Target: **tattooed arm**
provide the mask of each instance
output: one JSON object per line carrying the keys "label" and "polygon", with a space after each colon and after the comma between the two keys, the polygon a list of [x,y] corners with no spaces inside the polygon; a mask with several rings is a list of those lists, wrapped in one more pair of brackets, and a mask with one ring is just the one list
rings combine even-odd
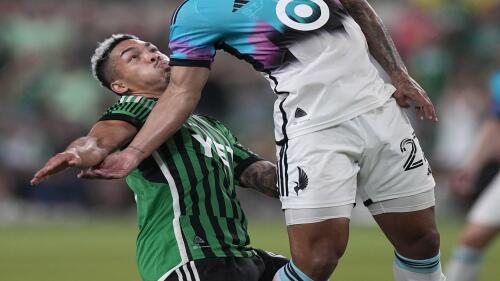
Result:
{"label": "tattooed arm", "polygon": [[366,0],[339,0],[347,11],[360,26],[366,38],[370,52],[388,74],[397,90],[394,95],[399,105],[403,107],[409,107],[411,102],[415,102],[417,113],[417,117],[423,119],[424,114],[430,120],[437,121],[437,117],[432,103],[423,88],[410,76],[406,67],[396,48],[394,43],[388,31],[380,18]]}
{"label": "tattooed arm", "polygon": [[279,194],[277,188],[276,166],[268,161],[257,161],[246,168],[241,175],[239,179],[241,186],[251,188],[259,192],[271,197],[278,198]]}

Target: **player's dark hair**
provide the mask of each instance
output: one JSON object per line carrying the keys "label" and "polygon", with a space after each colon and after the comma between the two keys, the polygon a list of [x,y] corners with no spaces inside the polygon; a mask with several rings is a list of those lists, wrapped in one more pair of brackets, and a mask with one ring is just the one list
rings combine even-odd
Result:
{"label": "player's dark hair", "polygon": [[101,84],[103,86],[111,90],[111,81],[109,81],[109,75],[106,75],[106,67],[111,51],[121,42],[125,40],[132,39],[138,40],[138,37],[130,34],[113,34],[108,38],[98,44],[98,46],[95,50],[91,58],[91,66],[93,75]]}

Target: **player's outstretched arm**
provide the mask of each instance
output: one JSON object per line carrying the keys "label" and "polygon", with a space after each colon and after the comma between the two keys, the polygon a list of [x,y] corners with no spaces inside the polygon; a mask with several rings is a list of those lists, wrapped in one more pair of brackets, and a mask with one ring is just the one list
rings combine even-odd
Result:
{"label": "player's outstretched arm", "polygon": [[137,129],[128,123],[122,121],[109,120],[105,121],[101,121],[95,124],[87,136],[79,138],[74,141],[67,147],[65,151],[57,154],[48,160],[46,164],[36,173],[31,181],[31,185],[36,185],[50,177],[52,175],[71,167],[83,169],[93,167],[98,164],[108,156],[112,152],[125,144],[137,133]]}
{"label": "player's outstretched arm", "polygon": [[394,95],[399,105],[403,107],[409,107],[411,102],[415,103],[418,118],[422,120],[424,116],[430,120],[437,121],[437,116],[433,105],[424,89],[410,76],[404,63],[396,48],[394,43],[388,31],[380,18],[366,0],[339,0],[348,12],[360,26],[366,38],[370,52],[383,68],[390,76],[393,83],[397,90]]}
{"label": "player's outstretched arm", "polygon": [[272,163],[268,161],[261,160],[254,163],[249,166],[244,170],[239,179],[239,182],[242,187],[252,188],[259,192],[271,197],[278,198],[279,196],[277,186],[276,166]]}
{"label": "player's outstretched arm", "polygon": [[172,67],[169,85],[151,112],[142,128],[128,147],[120,153],[116,153],[106,158],[99,168],[93,171],[94,175],[103,178],[122,178],[128,175],[141,161],[147,157],[181,127],[194,110],[201,96],[201,92],[208,79],[210,69],[203,67],[186,67],[177,66]]}

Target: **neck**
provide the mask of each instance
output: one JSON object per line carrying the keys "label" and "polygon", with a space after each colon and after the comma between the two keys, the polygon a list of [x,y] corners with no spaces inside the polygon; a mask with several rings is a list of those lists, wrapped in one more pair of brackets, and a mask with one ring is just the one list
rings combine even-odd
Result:
{"label": "neck", "polygon": [[149,98],[159,98],[163,93],[163,91],[134,91],[130,93],[127,95],[134,96],[141,96]]}

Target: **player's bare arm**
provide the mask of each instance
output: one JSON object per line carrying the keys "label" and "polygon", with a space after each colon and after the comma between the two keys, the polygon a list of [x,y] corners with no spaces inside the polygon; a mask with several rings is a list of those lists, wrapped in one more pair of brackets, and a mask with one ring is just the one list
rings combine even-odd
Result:
{"label": "player's bare arm", "polygon": [[479,170],[485,163],[488,160],[492,157],[499,148],[499,146],[491,145],[491,140],[496,140],[500,138],[500,120],[490,119],[485,121],[481,129],[473,150],[463,166],[454,174],[450,181],[450,188],[459,195],[469,195],[473,190],[473,183]]}
{"label": "player's bare arm", "polygon": [[147,157],[165,141],[175,133],[184,123],[194,110],[200,98],[202,90],[208,80],[210,69],[203,67],[184,67],[176,66],[172,68],[170,76],[170,82],[165,92],[159,99],[144,125],[132,142],[126,149],[121,152],[109,156],[105,160],[95,172],[95,174],[103,178],[122,178],[129,174],[141,161]]}
{"label": "player's bare arm", "polygon": [[403,107],[409,107],[411,102],[415,103],[418,118],[422,120],[424,116],[430,120],[437,121],[437,116],[433,105],[424,89],[410,76],[404,63],[396,48],[394,43],[388,31],[380,18],[366,0],[339,0],[349,13],[360,26],[366,38],[370,52],[383,68],[390,76],[393,83],[397,90],[394,95],[399,105]]}
{"label": "player's bare arm", "polygon": [[52,175],[71,167],[83,169],[94,167],[100,163],[111,153],[131,140],[133,136],[137,133],[137,129],[125,121],[110,120],[98,122],[94,125],[88,135],[77,139],[68,146],[65,151],[57,154],[48,160],[46,164],[36,173],[31,181],[31,185],[36,185],[50,177]]}
{"label": "player's bare arm", "polygon": [[244,187],[251,188],[259,192],[271,197],[278,198],[279,194],[278,195],[277,185],[276,166],[272,163],[268,161],[258,161],[252,164],[244,170],[240,177],[239,181],[241,186]]}

